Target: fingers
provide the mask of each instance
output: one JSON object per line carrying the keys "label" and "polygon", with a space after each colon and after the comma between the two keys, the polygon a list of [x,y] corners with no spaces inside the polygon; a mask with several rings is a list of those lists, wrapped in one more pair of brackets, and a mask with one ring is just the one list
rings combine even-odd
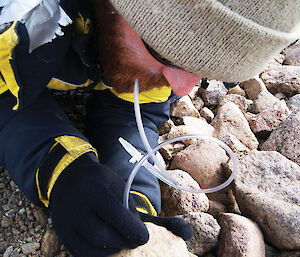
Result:
{"label": "fingers", "polygon": [[96,210],[96,215],[101,219],[105,221],[105,224],[127,241],[127,248],[134,248],[147,242],[149,238],[148,230],[137,214],[126,209],[121,201],[112,197],[109,201],[105,203],[105,206],[98,206]]}
{"label": "fingers", "polygon": [[107,222],[102,220],[101,217],[97,216],[94,212],[90,215],[80,222],[76,228],[76,232],[90,244],[97,248],[113,248],[117,249],[128,248],[132,248],[138,246],[140,242],[131,242],[130,237],[126,237],[119,231],[123,229],[120,227],[116,229],[112,226],[107,224]]}
{"label": "fingers", "polygon": [[170,231],[174,234],[180,237],[186,241],[190,240],[192,238],[193,234],[192,227],[183,220],[183,219],[175,217],[158,217],[149,215],[142,213],[140,213],[141,219],[145,222],[151,222],[157,225],[162,226],[169,230]]}
{"label": "fingers", "polygon": [[97,247],[92,244],[86,238],[82,237],[80,233],[75,232],[72,236],[71,234],[72,240],[72,245],[64,243],[67,248],[72,254],[73,255],[77,257],[96,257],[94,256],[100,257],[104,257],[109,256],[121,250],[121,248],[110,248],[105,245],[100,245]]}

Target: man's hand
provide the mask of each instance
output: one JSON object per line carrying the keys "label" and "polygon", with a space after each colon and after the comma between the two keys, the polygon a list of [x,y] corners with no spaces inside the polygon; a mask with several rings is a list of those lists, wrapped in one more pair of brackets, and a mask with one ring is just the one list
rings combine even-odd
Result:
{"label": "man's hand", "polygon": [[147,242],[149,237],[148,232],[135,208],[134,202],[130,199],[130,211],[123,207],[122,199],[125,183],[120,177],[111,170],[100,163],[94,154],[89,153],[83,155],[69,165],[59,177],[55,185],[51,194],[49,207],[52,217],[54,227],[59,237],[70,252],[76,256],[91,256],[95,257],[108,256],[124,248],[134,248]]}

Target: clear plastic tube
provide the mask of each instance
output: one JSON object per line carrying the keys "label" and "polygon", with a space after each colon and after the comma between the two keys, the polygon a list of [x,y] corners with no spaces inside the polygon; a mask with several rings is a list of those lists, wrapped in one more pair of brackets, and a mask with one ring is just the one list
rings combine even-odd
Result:
{"label": "clear plastic tube", "polygon": [[[129,208],[128,204],[130,189],[135,176],[142,165],[146,162],[150,156],[161,172],[159,173],[155,170],[148,169],[152,174],[160,179],[164,182],[173,187],[177,189],[182,190],[193,193],[212,193],[220,190],[224,188],[230,184],[236,176],[237,168],[237,159],[235,155],[231,149],[224,143],[216,138],[204,136],[199,134],[194,134],[184,135],[166,140],[152,149],[151,148],[147,139],[141,122],[141,118],[138,98],[136,98],[136,94],[138,97],[138,83],[136,79],[135,83],[134,90],[135,99],[134,97],[135,106],[135,113],[140,135],[145,146],[148,152],[137,164],[134,168],[128,179],[124,190],[123,201],[124,205],[127,209]],[[162,166],[161,164],[155,156],[154,153],[155,152],[166,145],[179,141],[186,139],[192,139],[195,138],[202,140],[205,140],[213,142],[217,144],[225,150],[229,155],[232,160],[233,164],[233,169],[231,174],[229,178],[223,183],[215,187],[206,189],[195,189],[187,188],[180,186],[167,172],[164,168],[160,169]],[[172,179],[170,181],[170,176]]]}
{"label": "clear plastic tube", "polygon": [[146,149],[150,154],[150,156],[154,163],[155,163],[162,174],[162,176],[166,178],[168,180],[163,182],[170,184],[168,183],[170,183],[175,185],[179,183],[171,177],[160,162],[156,157],[149,143],[144,130],[140,111],[139,100],[139,96],[138,81],[136,78],[134,85],[134,108],[136,121],[139,133],[144,146]]}

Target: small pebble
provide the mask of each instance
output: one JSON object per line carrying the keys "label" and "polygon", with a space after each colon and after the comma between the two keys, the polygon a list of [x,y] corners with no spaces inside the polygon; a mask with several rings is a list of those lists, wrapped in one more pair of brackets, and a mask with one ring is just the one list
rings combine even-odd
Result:
{"label": "small pebble", "polygon": [[13,225],[13,219],[11,218],[5,217],[7,216],[3,216],[2,220],[1,221],[1,226],[4,228],[8,228],[8,227]]}
{"label": "small pebble", "polygon": [[35,242],[36,243],[28,243],[21,246],[22,252],[23,253],[26,255],[34,253],[40,246],[40,244]]}
{"label": "small pebble", "polygon": [[9,246],[5,251],[3,255],[3,257],[10,257],[10,256],[14,249],[13,250],[13,246]]}
{"label": "small pebble", "polygon": [[23,208],[21,208],[18,212],[18,214],[23,215],[25,213],[25,209]]}

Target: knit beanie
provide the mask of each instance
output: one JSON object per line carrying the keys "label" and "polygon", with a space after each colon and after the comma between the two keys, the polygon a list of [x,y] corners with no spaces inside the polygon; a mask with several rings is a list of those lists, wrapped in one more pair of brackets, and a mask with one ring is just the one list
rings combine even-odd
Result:
{"label": "knit beanie", "polygon": [[211,79],[215,79],[227,82],[238,82],[246,80],[258,74],[265,69],[270,60],[275,57],[278,53],[290,44],[300,38],[300,0],[294,0],[164,0],[110,0],[115,8],[135,30],[147,44],[163,57],[186,70]]}

